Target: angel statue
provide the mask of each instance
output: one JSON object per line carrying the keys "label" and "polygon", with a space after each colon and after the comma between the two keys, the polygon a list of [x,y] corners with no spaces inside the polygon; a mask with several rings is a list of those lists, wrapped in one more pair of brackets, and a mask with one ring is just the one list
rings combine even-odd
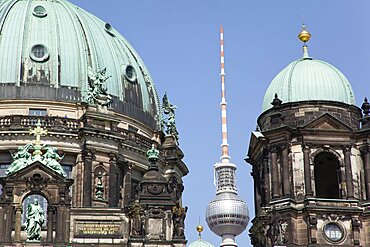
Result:
{"label": "angel statue", "polygon": [[87,99],[88,103],[92,104],[96,104],[104,106],[108,106],[111,102],[112,101],[112,97],[107,92],[107,88],[103,86],[104,82],[105,82],[111,77],[107,75],[106,74],[106,68],[100,71],[95,72],[91,67],[88,67],[88,79],[89,86],[87,94]]}
{"label": "angel statue", "polygon": [[178,134],[179,134],[176,127],[175,116],[175,109],[177,109],[177,107],[169,102],[167,95],[167,93],[165,93],[165,94],[162,101],[162,105],[163,113],[167,116],[162,119],[162,124],[161,122],[162,127],[166,127],[166,134],[174,136],[177,141],[178,139]]}
{"label": "angel statue", "polygon": [[31,153],[29,151],[33,146],[33,144],[31,143],[26,144],[28,145],[18,147],[18,148],[17,152],[13,155],[12,154],[13,161],[6,171],[6,175],[10,175],[20,170],[30,164],[32,161]]}
{"label": "angel statue", "polygon": [[62,156],[59,155],[57,151],[58,151],[57,148],[53,147],[47,147],[46,150],[46,152],[43,156],[43,160],[46,164],[50,168],[64,177],[68,177],[67,176],[60,163],[59,163],[64,157],[64,155]]}

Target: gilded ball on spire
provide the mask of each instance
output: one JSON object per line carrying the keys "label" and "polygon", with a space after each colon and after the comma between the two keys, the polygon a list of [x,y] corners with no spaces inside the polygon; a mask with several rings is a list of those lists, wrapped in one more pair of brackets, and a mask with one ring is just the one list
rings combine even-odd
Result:
{"label": "gilded ball on spire", "polygon": [[301,32],[299,33],[298,37],[301,41],[305,43],[309,41],[311,37],[311,34],[306,30],[306,26],[303,24]]}
{"label": "gilded ball on spire", "polygon": [[199,234],[203,231],[203,226],[199,224],[200,225],[197,225],[196,229]]}

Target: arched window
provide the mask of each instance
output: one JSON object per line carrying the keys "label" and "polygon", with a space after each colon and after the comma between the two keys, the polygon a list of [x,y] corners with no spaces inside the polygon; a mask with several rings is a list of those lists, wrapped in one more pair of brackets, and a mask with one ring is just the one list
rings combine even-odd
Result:
{"label": "arched window", "polygon": [[336,156],[331,153],[327,152],[323,152],[315,156],[314,162],[314,170],[315,180],[316,198],[340,199],[339,178],[339,162]]}

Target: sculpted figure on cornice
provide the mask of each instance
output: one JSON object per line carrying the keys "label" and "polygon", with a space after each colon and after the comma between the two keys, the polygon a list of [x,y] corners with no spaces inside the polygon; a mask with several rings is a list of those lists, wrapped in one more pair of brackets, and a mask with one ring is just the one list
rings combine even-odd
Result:
{"label": "sculpted figure on cornice", "polygon": [[169,102],[166,92],[165,94],[162,101],[162,107],[164,115],[166,115],[167,116],[162,119],[161,124],[162,128],[166,127],[166,134],[174,137],[177,141],[179,138],[178,136],[179,134],[177,130],[175,119],[175,111],[177,108],[177,107]]}
{"label": "sculpted figure on cornice", "polygon": [[89,85],[87,93],[87,99],[86,99],[89,104],[97,104],[103,106],[108,106],[110,105],[112,101],[112,96],[107,93],[107,89],[103,84],[111,77],[107,75],[106,74],[106,68],[100,71],[94,71],[90,66],[88,69],[88,79]]}
{"label": "sculpted figure on cornice", "polygon": [[46,147],[46,152],[43,156],[43,162],[49,167],[53,170],[65,177],[67,176],[59,162],[64,158],[64,154],[63,156],[60,156],[57,152],[57,148],[53,147]]}
{"label": "sculpted figure on cornice", "polygon": [[29,143],[24,146],[18,147],[18,151],[13,156],[13,161],[6,171],[6,175],[8,176],[15,173],[33,163],[37,161],[41,162],[43,164],[64,177],[67,176],[59,162],[59,161],[63,159],[63,156],[60,156],[57,152],[57,148],[44,146],[43,145],[42,150],[46,150],[45,154],[41,156],[39,155],[31,154],[30,150],[34,149],[34,145],[31,143]]}
{"label": "sculpted figure on cornice", "polygon": [[10,175],[16,172],[17,171],[22,169],[32,162],[31,156],[33,156],[29,153],[29,149],[33,146],[32,143],[28,143],[27,145],[18,147],[18,150],[14,155],[12,154],[13,161],[6,171],[6,175]]}

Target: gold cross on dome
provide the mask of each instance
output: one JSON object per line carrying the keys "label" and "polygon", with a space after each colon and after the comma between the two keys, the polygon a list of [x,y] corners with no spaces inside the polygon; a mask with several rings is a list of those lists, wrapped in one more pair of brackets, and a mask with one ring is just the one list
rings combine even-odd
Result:
{"label": "gold cross on dome", "polygon": [[41,136],[45,136],[47,134],[47,130],[46,130],[42,128],[41,127],[41,122],[39,118],[38,121],[36,125],[36,128],[32,129],[29,130],[29,134],[34,135],[36,138],[35,145],[40,145],[41,143]]}

